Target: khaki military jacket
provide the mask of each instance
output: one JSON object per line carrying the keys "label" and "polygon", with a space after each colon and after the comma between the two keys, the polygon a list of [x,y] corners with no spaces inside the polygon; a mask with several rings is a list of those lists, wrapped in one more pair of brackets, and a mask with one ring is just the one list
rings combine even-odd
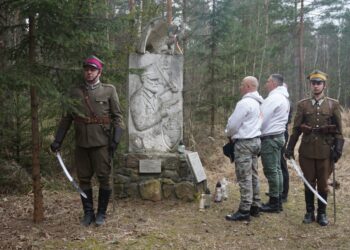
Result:
{"label": "khaki military jacket", "polygon": [[[299,154],[305,158],[318,159],[326,159],[330,157],[331,147],[334,143],[334,138],[343,138],[342,134],[341,111],[338,101],[327,97],[325,97],[318,103],[312,98],[305,99],[298,102],[296,114],[294,119],[293,130],[290,139],[290,145],[293,149],[300,135],[303,134],[299,150]],[[334,130],[327,132],[322,131],[321,128],[326,128],[330,125],[336,125]],[[306,125],[309,129],[306,131],[302,129],[302,125]]]}
{"label": "khaki military jacket", "polygon": [[[87,148],[108,145],[113,127],[119,127],[123,128],[123,119],[118,96],[115,87],[110,84],[98,83],[91,87],[83,84],[73,89],[70,94],[73,104],[68,112],[62,118],[59,127],[67,132],[73,120],[74,122],[76,145]],[[106,117],[111,121],[107,123],[94,123],[84,122],[84,119],[88,121],[90,117],[98,117],[96,118]],[[87,101],[85,100],[85,96],[88,96]]]}

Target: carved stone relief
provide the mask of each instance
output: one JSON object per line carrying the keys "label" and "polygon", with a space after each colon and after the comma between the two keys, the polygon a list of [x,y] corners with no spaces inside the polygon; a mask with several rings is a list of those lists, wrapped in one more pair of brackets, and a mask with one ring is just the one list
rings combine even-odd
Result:
{"label": "carved stone relief", "polygon": [[129,67],[132,71],[129,75],[129,117],[128,121],[129,135],[129,152],[169,152],[174,150],[174,148],[182,138],[183,129],[182,92],[183,85],[182,80],[182,70],[183,60],[182,56],[178,56],[161,54],[133,54],[130,56]]}

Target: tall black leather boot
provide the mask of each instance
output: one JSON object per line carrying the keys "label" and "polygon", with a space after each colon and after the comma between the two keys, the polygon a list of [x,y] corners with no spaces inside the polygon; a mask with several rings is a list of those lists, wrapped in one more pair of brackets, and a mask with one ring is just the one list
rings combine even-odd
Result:
{"label": "tall black leather boot", "polygon": [[260,207],[260,211],[264,212],[273,213],[278,213],[280,212],[279,203],[279,198],[277,197],[271,197],[270,195],[269,202],[265,204],[264,204]]}
{"label": "tall black leather boot", "polygon": [[[318,203],[317,218],[317,223],[322,226],[326,226],[330,223],[329,222],[327,218],[326,211],[326,207],[327,205],[322,202],[318,199]],[[319,193],[324,200],[327,201],[327,193]]]}
{"label": "tall black leather boot", "polygon": [[84,226],[88,226],[95,221],[95,218],[93,204],[93,200],[92,189],[86,189],[88,190],[83,190],[84,192],[87,196],[87,198],[84,198],[82,195],[81,197],[84,213],[84,217],[82,218],[81,223]]}
{"label": "tall black leather boot", "polygon": [[96,216],[96,222],[95,220],[96,226],[100,226],[104,224],[108,205],[111,193],[111,190],[101,189],[99,189],[98,206],[98,208]]}
{"label": "tall black leather boot", "polygon": [[303,220],[303,223],[308,224],[313,223],[311,222],[315,221],[315,216],[314,212],[315,208],[314,203],[314,193],[311,191],[310,191],[308,187],[305,187],[305,192],[304,190],[305,195],[306,211],[306,213]]}

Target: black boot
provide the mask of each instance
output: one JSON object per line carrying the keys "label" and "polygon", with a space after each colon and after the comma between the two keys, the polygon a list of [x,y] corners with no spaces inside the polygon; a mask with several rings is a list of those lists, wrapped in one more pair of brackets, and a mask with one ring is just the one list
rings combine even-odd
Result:
{"label": "black boot", "polygon": [[226,215],[226,220],[233,221],[250,221],[250,211],[246,211],[239,209],[237,212],[232,214]]}
{"label": "black boot", "polygon": [[109,202],[109,199],[111,194],[111,190],[101,189],[99,189],[98,205],[98,209],[96,217],[96,222],[95,220],[96,226],[98,226],[103,225],[105,221],[107,207]]}
{"label": "black boot", "polygon": [[254,217],[259,217],[260,216],[259,212],[260,208],[257,206],[251,206],[250,211],[250,215]]}
{"label": "black boot", "polygon": [[282,194],[279,195],[278,203],[279,207],[279,211],[283,211],[283,206],[282,202],[283,204]]}
{"label": "black boot", "polygon": [[81,197],[84,213],[84,217],[82,218],[81,223],[84,226],[88,226],[95,221],[95,218],[93,206],[93,202],[92,189],[86,189],[88,190],[83,190],[84,192],[87,196],[87,198]]}
{"label": "black boot", "polygon": [[275,213],[279,213],[280,209],[279,208],[279,201],[278,197],[271,197],[270,195],[269,202],[267,203],[262,205],[260,209],[261,212]]}
{"label": "black boot", "polygon": [[307,211],[304,217],[303,222],[305,224],[309,224],[315,221],[315,217],[314,210],[315,210],[314,203],[314,193],[311,191],[310,191],[308,187],[305,187],[305,191],[304,192],[305,196],[306,210]]}
{"label": "black boot", "polygon": [[[322,226],[327,226],[329,223],[328,218],[327,220],[326,209],[326,204],[325,204],[318,199],[318,204],[317,219],[317,223]],[[327,201],[327,193],[319,193],[324,200]]]}

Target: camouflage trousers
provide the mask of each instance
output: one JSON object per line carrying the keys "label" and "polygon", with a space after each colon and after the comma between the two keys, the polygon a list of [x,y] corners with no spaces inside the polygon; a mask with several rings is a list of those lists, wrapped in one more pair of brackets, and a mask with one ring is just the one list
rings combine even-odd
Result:
{"label": "camouflage trousers", "polygon": [[254,138],[250,139],[242,139],[236,140],[234,149],[235,159],[235,171],[237,179],[240,189],[240,203],[239,208],[240,210],[249,211],[252,206],[256,206],[260,207],[260,187],[258,175],[258,155],[260,152],[261,147],[261,143],[260,138]]}
{"label": "camouflage trousers", "polygon": [[269,193],[270,197],[274,197],[278,198],[282,194],[283,190],[283,179],[281,167],[281,156],[282,150],[285,140],[283,133],[278,136],[274,136],[273,138],[262,139],[261,144],[261,158],[263,166],[263,170],[266,177],[268,181],[269,187]]}

